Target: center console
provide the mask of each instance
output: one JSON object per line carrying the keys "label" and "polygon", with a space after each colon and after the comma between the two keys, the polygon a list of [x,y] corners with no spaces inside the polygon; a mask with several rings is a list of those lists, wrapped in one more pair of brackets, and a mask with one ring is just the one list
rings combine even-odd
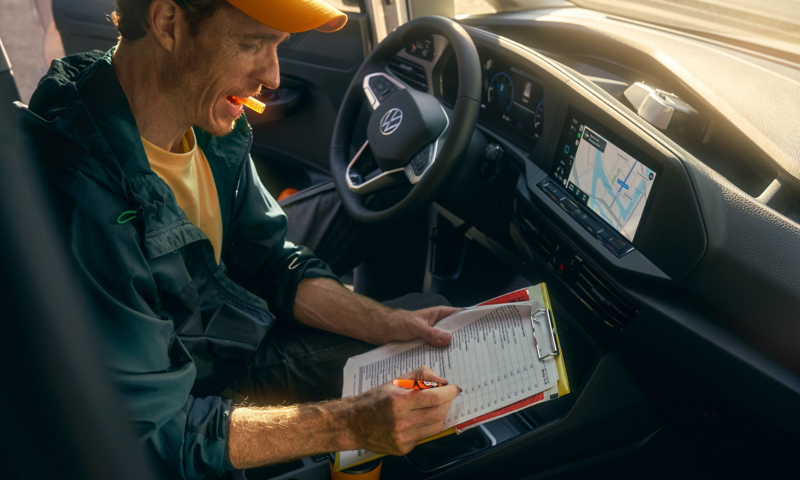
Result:
{"label": "center console", "polygon": [[611,111],[568,85],[562,89],[561,100],[547,148],[531,155],[533,162],[526,164],[527,172],[526,190],[518,191],[514,200],[512,237],[524,259],[546,267],[571,293],[574,299],[596,314],[604,324],[618,331],[626,329],[641,312],[628,290],[628,285],[641,285],[644,280],[679,282],[701,255],[704,247],[702,225],[687,176],[674,153],[650,139],[617,112]]}

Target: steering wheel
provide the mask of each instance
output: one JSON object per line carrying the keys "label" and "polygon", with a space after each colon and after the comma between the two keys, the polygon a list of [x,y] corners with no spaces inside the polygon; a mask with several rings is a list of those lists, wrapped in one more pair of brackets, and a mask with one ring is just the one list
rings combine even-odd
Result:
{"label": "steering wheel", "polygon": [[[446,17],[426,16],[408,22],[387,36],[366,59],[356,74],[346,93],[335,123],[330,154],[330,164],[335,186],[346,210],[353,219],[363,224],[382,225],[398,221],[430,204],[443,186],[469,144],[479,113],[481,93],[481,66],[475,46],[464,28]],[[457,60],[459,87],[454,109],[450,111],[433,96],[410,88],[388,73],[387,63],[396,53],[414,40],[425,34],[439,34],[449,41]],[[405,197],[389,208],[379,211],[368,209],[362,202],[363,196],[403,185],[412,185]],[[366,98],[372,111],[367,126],[367,140],[351,159],[350,147],[357,119]]]}

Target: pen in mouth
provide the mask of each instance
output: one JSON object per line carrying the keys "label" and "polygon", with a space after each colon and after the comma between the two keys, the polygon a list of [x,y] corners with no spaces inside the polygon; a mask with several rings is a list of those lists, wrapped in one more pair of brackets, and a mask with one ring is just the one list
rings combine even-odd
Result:
{"label": "pen in mouth", "polygon": [[265,104],[259,101],[252,97],[242,98],[244,97],[230,96],[236,102],[247,107],[260,114],[264,112],[265,108]]}

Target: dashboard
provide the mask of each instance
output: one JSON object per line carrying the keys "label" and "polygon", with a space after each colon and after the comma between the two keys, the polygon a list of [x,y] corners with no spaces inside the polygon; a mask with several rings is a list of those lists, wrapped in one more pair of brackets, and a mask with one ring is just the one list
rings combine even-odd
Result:
{"label": "dashboard", "polygon": [[[477,132],[487,144],[502,147],[507,163],[503,172],[488,180],[467,170],[481,171],[482,158],[468,158],[447,193],[436,202],[438,211],[518,273],[552,285],[558,312],[595,341],[600,352],[647,350],[646,362],[665,361],[700,391],[710,386],[745,406],[746,416],[753,412],[799,437],[800,422],[787,422],[800,398],[800,364],[795,343],[800,333],[792,312],[800,307],[798,282],[786,281],[800,269],[794,258],[787,257],[785,247],[800,248],[795,182],[780,174],[777,159],[764,158],[764,150],[695,90],[619,38],[597,40],[598,34],[554,22],[547,35],[533,34],[528,17],[514,25],[517,14],[510,14],[491,25],[467,29],[476,44],[482,68],[482,94]],[[453,106],[458,88],[457,66],[443,39],[435,35],[400,53],[389,69],[402,80],[413,71],[417,88],[437,96],[444,105]],[[701,115],[698,131],[658,129],[643,119],[622,94],[636,80],[675,92]],[[741,395],[742,381],[754,382],[768,389],[771,400]],[[776,201],[769,189],[781,188],[783,201]],[[759,304],[771,313],[760,313],[751,304]]]}
{"label": "dashboard", "polygon": [[[684,167],[683,153],[632,112],[607,100],[592,82],[547,56],[482,30],[471,30],[481,64],[482,90],[478,127],[487,142],[500,147],[509,158],[513,180],[496,179],[466,186],[460,177],[458,190],[487,193],[440,202],[443,209],[483,231],[494,250],[507,250],[500,255],[542,265],[605,325],[622,332],[635,322],[642,308],[625,284],[634,277],[652,282],[677,284],[684,280],[703,255],[708,241],[696,196]],[[399,78],[413,80],[415,87],[433,94],[446,106],[453,106],[458,90],[457,65],[444,40],[436,35],[416,42],[400,52],[390,68]],[[504,197],[505,221],[489,210],[500,202],[488,196]]]}
{"label": "dashboard", "polygon": [[[604,125],[570,104],[563,122],[553,127],[558,136],[552,139],[557,146],[547,171],[549,178],[538,186],[541,190],[600,244],[618,258],[633,252],[637,231],[649,212],[652,197],[662,169],[661,164],[618,136]],[[478,46],[482,77],[482,94],[478,124],[524,151],[532,151],[542,139],[546,118],[545,83],[529,66],[510,60],[503,54]],[[454,105],[458,86],[457,66],[454,57],[444,57],[439,82],[439,98],[447,105]],[[423,45],[413,44],[405,52],[426,52],[423,58],[433,58],[433,39],[427,39]]]}

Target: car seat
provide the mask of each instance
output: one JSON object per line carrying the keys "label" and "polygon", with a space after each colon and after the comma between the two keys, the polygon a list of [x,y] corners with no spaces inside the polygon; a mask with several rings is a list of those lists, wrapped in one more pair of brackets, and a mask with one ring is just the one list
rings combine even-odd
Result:
{"label": "car seat", "polygon": [[3,478],[83,480],[154,480],[144,449],[136,441],[102,359],[103,346],[94,330],[93,311],[78,283],[57,228],[45,185],[18,139],[19,126],[13,102],[19,98],[8,60],[0,42],[0,152],[0,300],[2,324],[0,348],[0,413],[0,460],[3,466]]}

